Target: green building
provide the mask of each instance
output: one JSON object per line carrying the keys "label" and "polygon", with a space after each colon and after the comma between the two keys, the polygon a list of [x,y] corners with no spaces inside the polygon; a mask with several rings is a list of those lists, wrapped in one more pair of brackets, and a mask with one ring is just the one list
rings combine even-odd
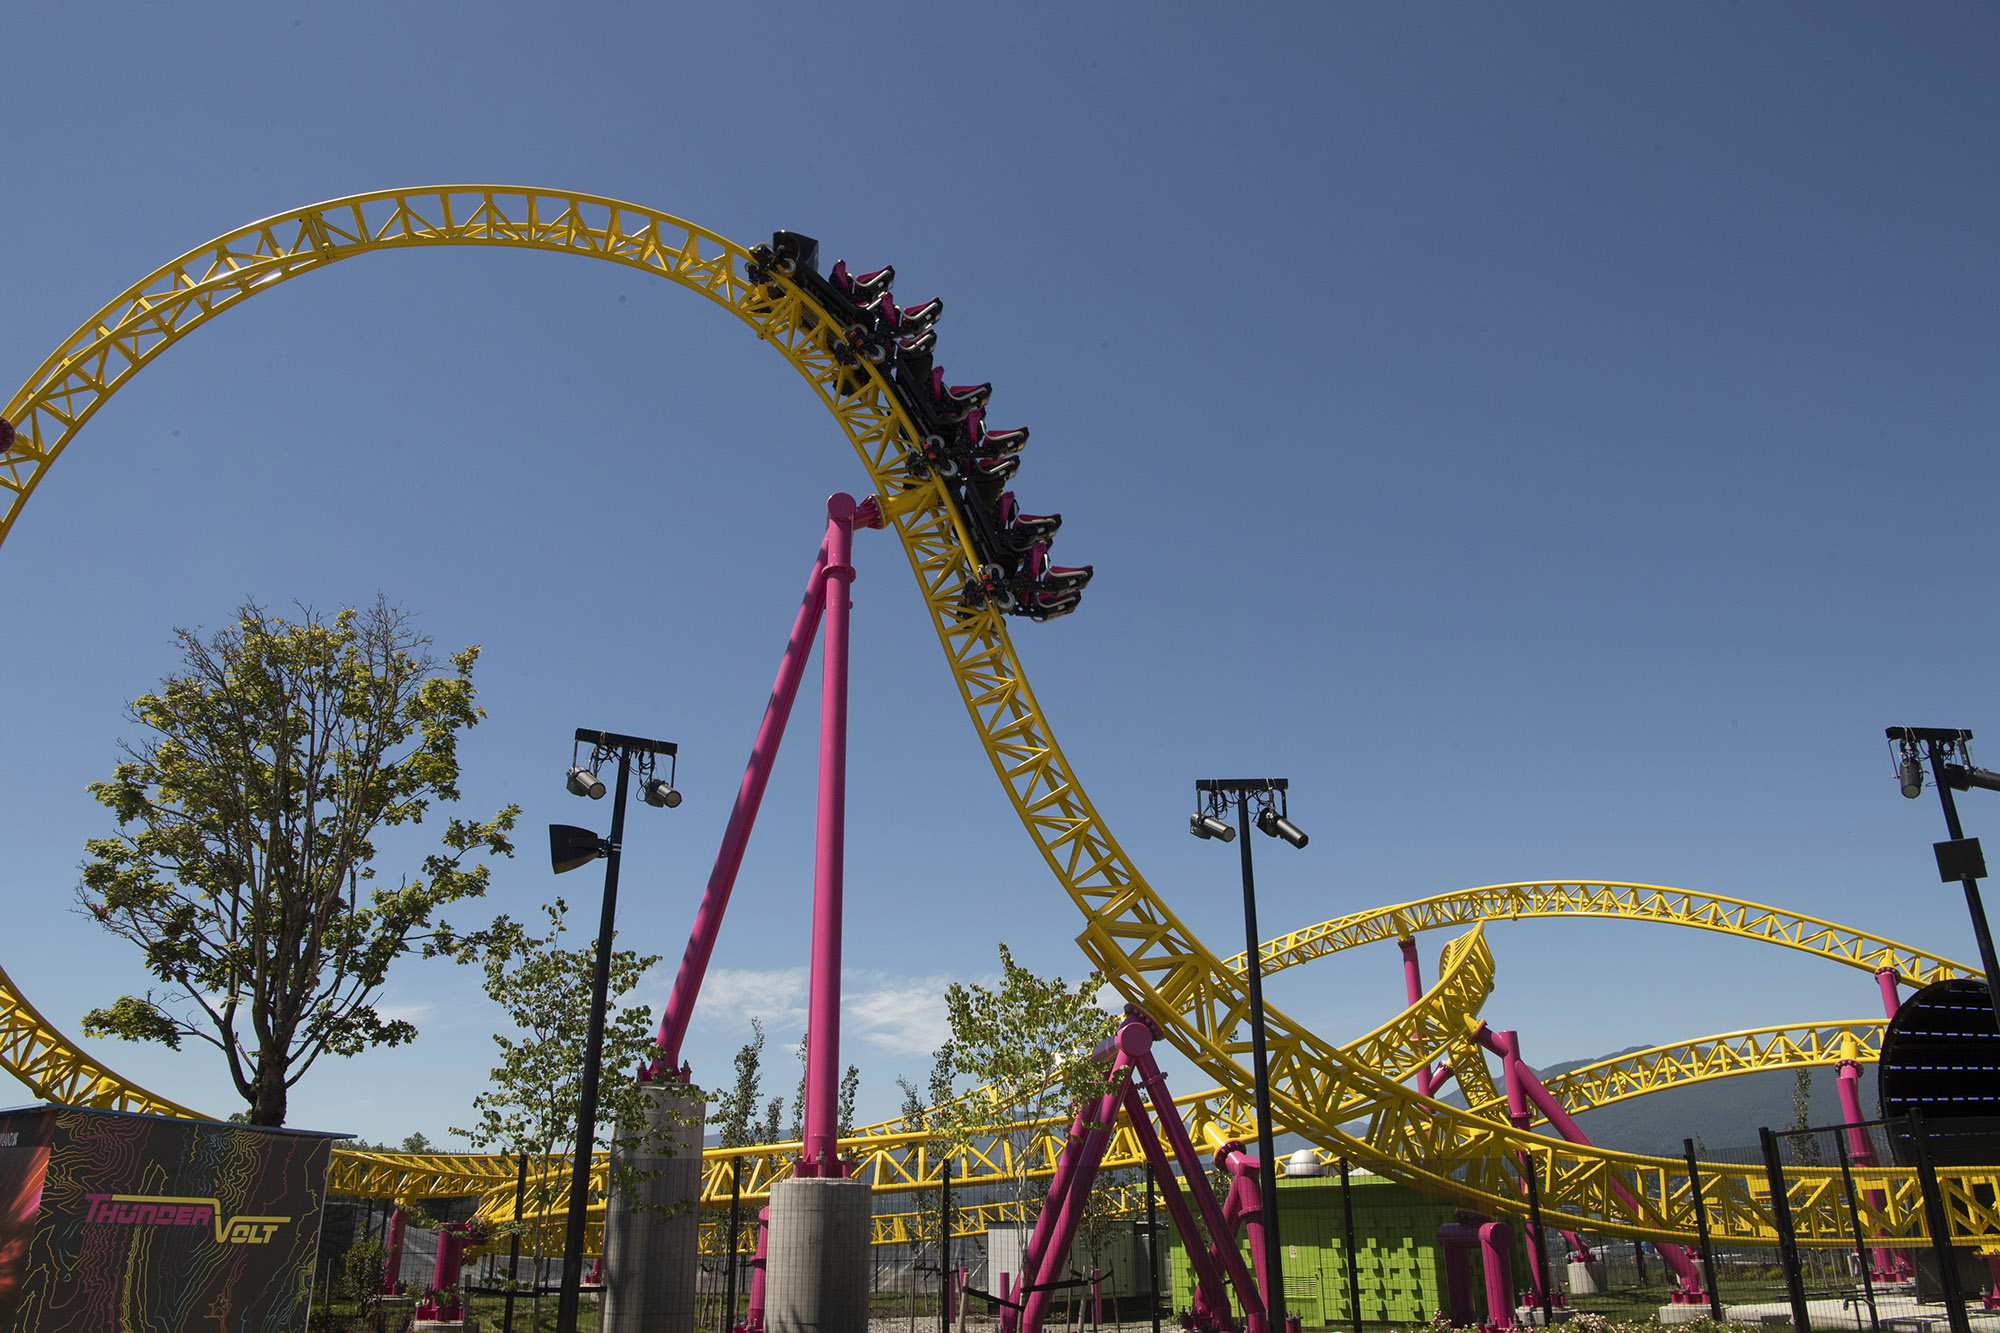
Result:
{"label": "green building", "polygon": [[[1421,1324],[1446,1305],[1443,1260],[1435,1238],[1439,1227],[1456,1219],[1456,1207],[1381,1177],[1355,1172],[1351,1177],[1362,1320]],[[1338,1177],[1280,1177],[1278,1181],[1280,1240],[1284,1247],[1283,1268],[1287,1308],[1307,1326],[1350,1322],[1341,1187]],[[1171,1269],[1174,1309],[1184,1311],[1193,1305],[1194,1276],[1180,1238],[1171,1225],[1162,1226],[1171,1236]],[[1516,1224],[1515,1263],[1521,1269],[1519,1229]],[[1472,1256],[1474,1291],[1478,1291],[1478,1258]],[[1239,1245],[1250,1267],[1247,1241]]]}

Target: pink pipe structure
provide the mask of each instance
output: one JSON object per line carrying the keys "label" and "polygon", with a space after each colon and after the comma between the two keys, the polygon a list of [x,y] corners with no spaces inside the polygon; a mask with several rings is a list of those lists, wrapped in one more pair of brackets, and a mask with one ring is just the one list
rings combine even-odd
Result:
{"label": "pink pipe structure", "polygon": [[827,557],[824,541],[813,564],[808,583],[714,863],[655,1042],[660,1049],[654,1072],[679,1066],[680,1050],[784,732],[821,617]]}
{"label": "pink pipe structure", "polygon": [[388,1239],[385,1252],[382,1292],[386,1294],[394,1294],[398,1289],[406,1221],[403,1210],[398,1204],[392,1211],[387,1225]]}
{"label": "pink pipe structure", "polygon": [[[1407,935],[1398,940],[1403,960],[1407,1003],[1414,1008],[1423,995],[1420,960],[1415,940]],[[1439,1088],[1456,1074],[1449,1062],[1437,1065],[1435,1073],[1428,1062],[1417,1074],[1418,1091],[1425,1096],[1435,1096]],[[1579,1234],[1566,1230],[1560,1232],[1578,1262],[1593,1263],[1593,1253]],[[1542,1298],[1540,1270],[1531,1265],[1534,1300],[1539,1306]],[[1525,1129],[1530,1121],[1526,1118],[1516,1118],[1517,1127]],[[1557,1292],[1553,1304],[1564,1304],[1563,1293]],[[1510,1095],[1510,1119],[1514,1110],[1514,1100]],[[1524,1179],[1520,1189],[1525,1195],[1526,1185]]]}
{"label": "pink pipe structure", "polygon": [[1489,1330],[1506,1330],[1518,1327],[1514,1318],[1516,1297],[1511,1268],[1512,1230],[1504,1223],[1493,1221],[1477,1213],[1460,1210],[1456,1221],[1439,1227],[1435,1237],[1444,1252],[1449,1316],[1454,1326],[1471,1327],[1478,1321],[1472,1305],[1468,1255],[1476,1245],[1481,1254],[1486,1300],[1486,1322],[1479,1327]]}
{"label": "pink pipe structure", "polygon": [[[1527,1103],[1532,1103],[1567,1142],[1591,1147],[1590,1139],[1520,1058],[1518,1033],[1510,1031],[1495,1034],[1483,1021],[1474,1032],[1475,1041],[1502,1058],[1511,1120],[1524,1131],[1532,1117],[1527,1114]],[[1678,1286],[1672,1297],[1673,1304],[1696,1303],[1706,1300],[1699,1273],[1683,1247],[1671,1244],[1659,1244],[1657,1248],[1676,1278]],[[1639,1202],[1614,1174],[1609,1181],[1611,1191],[1637,1212]]]}
{"label": "pink pipe structure", "polygon": [[1899,976],[1896,968],[1889,966],[1877,969],[1876,977],[1884,1006],[1886,1017],[1891,1020],[1895,1018],[1900,1006],[1900,1000],[1898,990]]}
{"label": "pink pipe structure", "polygon": [[768,1206],[759,1210],[757,1242],[752,1259],[747,1309],[743,1323],[736,1326],[735,1333],[762,1333],[764,1325],[764,1307],[769,1211]]}
{"label": "pink pipe structure", "polygon": [[[1406,935],[1398,940],[1403,959],[1407,1005],[1415,1006],[1423,996],[1420,961],[1416,941]],[[1427,1060],[1416,1076],[1418,1091],[1426,1097],[1434,1096],[1439,1088],[1452,1076],[1453,1071],[1447,1062],[1435,1068]]]}
{"label": "pink pipe structure", "polygon": [[[826,593],[831,582],[851,583],[850,544],[854,527],[881,527],[883,520],[873,496],[859,504],[843,493],[828,498],[828,529],[818,552],[691,932],[655,1041],[659,1052],[649,1072],[655,1077],[678,1066],[682,1079],[688,1076],[679,1054],[694,1007],[817,633],[828,608]],[[822,734],[820,845],[816,853],[815,958],[820,954],[821,902],[827,838],[827,737]],[[839,665],[838,754],[844,762],[847,601],[844,588],[835,610],[840,638]],[[840,835],[834,834],[834,911],[838,915]],[[844,763],[843,776],[833,797],[837,811],[844,813]],[[823,733],[829,713],[825,692],[833,683],[831,675],[823,689]],[[837,1048],[837,969],[833,978],[836,1016],[832,1044]],[[837,558],[829,555],[837,536],[841,546]],[[833,952],[837,962],[839,948],[836,924]],[[830,646],[836,630],[829,626]]]}
{"label": "pink pipe structure", "polygon": [[1229,1227],[1228,1235],[1232,1244],[1239,1226],[1248,1234],[1256,1282],[1260,1291],[1269,1294],[1269,1283],[1264,1242],[1264,1208],[1258,1184],[1262,1161],[1248,1154],[1244,1144],[1237,1141],[1229,1141],[1218,1147],[1214,1161],[1231,1179],[1231,1185],[1223,1204],[1224,1218]]}
{"label": "pink pipe structure", "polygon": [[[1093,1102],[1079,1108],[1070,1125],[1044,1207],[1031,1234],[1023,1264],[1025,1297],[1021,1316],[1028,1330],[1039,1330],[1051,1298],[1047,1285],[1061,1279],[1061,1268],[1082,1217],[1090,1187],[1108,1143],[1133,1062],[1132,1048],[1150,1046],[1151,1034],[1139,1025],[1145,1036],[1127,1043],[1122,1030],[1109,1043],[1113,1057],[1107,1090]],[[1080,1178],[1084,1188],[1075,1188]]]}
{"label": "pink pipe structure", "polygon": [[432,1287],[440,1289],[458,1286],[464,1262],[465,1239],[460,1235],[449,1231],[439,1231],[437,1239],[437,1248],[434,1260]]}
{"label": "pink pipe structure", "polygon": [[[1861,1126],[1864,1119],[1858,1088],[1861,1072],[1857,1046],[1849,1033],[1842,1040],[1842,1058],[1837,1065],[1837,1086],[1850,1159],[1855,1166],[1874,1167],[1877,1163],[1868,1134]],[[1869,1247],[1871,1271],[1876,1281],[1891,1282],[1907,1280],[1913,1272],[1908,1256],[1897,1250]],[[1863,1192],[1870,1205],[1879,1210],[1886,1205],[1885,1191],[1872,1189]]]}
{"label": "pink pipe structure", "polygon": [[837,493],[828,499],[822,601],[825,634],[823,673],[812,946],[809,983],[805,1101],[802,1124],[803,1144],[795,1175],[836,1177],[845,1173],[838,1155],[838,1120],[840,984],[844,882],[844,838],[850,589],[854,576],[850,550],[858,505],[850,495]]}
{"label": "pink pipe structure", "polygon": [[[1002,1333],[1040,1333],[1050,1305],[1049,1285],[1058,1279],[1121,1106],[1153,1170],[1168,1212],[1182,1238],[1195,1278],[1197,1290],[1192,1328],[1235,1331],[1223,1278],[1225,1273],[1244,1312],[1248,1333],[1266,1333],[1265,1304],[1233,1241],[1233,1233],[1209,1185],[1206,1172],[1165,1089],[1164,1077],[1150,1053],[1158,1034],[1149,1017],[1129,1004],[1118,1032],[1092,1055],[1109,1065],[1106,1093],[1076,1111],[1047,1196],[1028,1241],[1019,1288],[1020,1309],[1002,1308]],[[1192,1195],[1216,1245],[1206,1249],[1182,1190]],[[1175,1163],[1182,1169],[1178,1184],[1171,1168]]]}

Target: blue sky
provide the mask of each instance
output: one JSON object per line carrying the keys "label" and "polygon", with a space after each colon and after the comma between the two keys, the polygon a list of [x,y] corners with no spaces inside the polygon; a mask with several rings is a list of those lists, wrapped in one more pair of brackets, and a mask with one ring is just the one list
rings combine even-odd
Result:
{"label": "blue sky", "polygon": [[[1902,721],[2000,734],[1983,529],[1994,486],[2000,16],[1982,5],[1071,6],[694,9],[630,5],[12,5],[0,14],[10,66],[0,130],[10,206],[0,210],[0,365],[15,385],[104,300],[175,255],[252,219],[354,191],[470,180],[580,189],[656,206],[746,242],[787,227],[866,267],[895,262],[903,299],[945,298],[939,357],[957,380],[993,380],[992,421],[1034,429],[1017,487],[1028,510],[1065,513],[1057,558],[1098,568],[1080,613],[1016,636],[1051,723],[1111,827],[1185,919],[1224,953],[1242,944],[1233,856],[1184,834],[1196,776],[1284,773],[1310,848],[1257,847],[1266,934],[1363,907],[1512,879],[1603,877],[1769,900],[1962,958],[1973,954],[1962,901],[1931,869],[1937,806],[1898,798],[1881,728]],[[382,595],[416,610],[442,650],[478,642],[484,723],[465,744],[467,809],[524,805],[523,855],[499,871],[489,907],[523,915],[559,890],[594,912],[596,881],[551,879],[536,847],[542,823],[601,819],[561,792],[571,729],[588,725],[677,739],[685,806],[633,815],[620,939],[677,960],[832,492],[864,480],[804,386],[742,328],[670,285],[553,255],[443,252],[373,255],[274,289],[174,347],[103,409],[50,474],[0,553],[0,803],[11,922],[0,963],[56,1023],[144,984],[130,953],[69,910],[83,842],[110,827],[83,787],[110,770],[126,701],[172,665],[171,628],[220,625],[243,598],[329,607]],[[900,554],[863,533],[855,588],[846,1055],[861,1065],[863,1117],[887,1116],[941,1032],[941,986],[994,973],[999,939],[1037,971],[1080,974],[1076,916],[1013,821],[967,723]],[[1874,1013],[1870,978],[1768,949],[1647,927],[1561,922],[1494,927],[1502,981],[1488,1011],[1536,1064],[1758,1024]],[[687,1048],[699,1079],[720,1083],[754,1013],[785,1043],[800,1027],[810,903],[813,717],[807,705],[783,754]],[[424,1030],[416,1047],[323,1066],[293,1093],[292,1122],[390,1139],[467,1122],[497,1021],[467,971],[412,962],[386,998]],[[1273,979],[1270,998],[1333,1038],[1372,1027],[1401,995],[1396,952],[1385,945]],[[213,1060],[101,1043],[99,1055],[161,1093],[221,1112],[234,1103]],[[1972,834],[2000,814],[1977,792],[1964,802]]]}

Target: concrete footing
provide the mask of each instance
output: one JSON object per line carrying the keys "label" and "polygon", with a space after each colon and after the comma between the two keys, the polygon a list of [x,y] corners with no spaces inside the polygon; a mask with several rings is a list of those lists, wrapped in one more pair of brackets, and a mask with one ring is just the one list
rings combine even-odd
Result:
{"label": "concrete footing", "polygon": [[774,1181],[771,1189],[764,1326],[772,1333],[867,1333],[871,1194],[864,1182],[849,1179],[803,1178]]}
{"label": "concrete footing", "polygon": [[1571,1295],[1592,1295],[1604,1292],[1607,1286],[1605,1265],[1601,1262],[1573,1262],[1567,1264],[1567,1289]]}
{"label": "concrete footing", "polygon": [[[604,1234],[604,1283],[599,1326],[601,1333],[694,1333],[696,1326],[696,1287],[704,1103],[700,1096],[678,1081],[666,1080],[643,1085],[652,1133],[637,1144],[613,1146],[613,1168],[632,1168],[649,1173],[630,1199],[613,1185]],[[687,1205],[668,1216],[648,1209],[683,1203]]]}
{"label": "concrete footing", "polygon": [[1711,1307],[1705,1303],[1699,1304],[1670,1304],[1659,1307],[1656,1316],[1658,1322],[1663,1325],[1669,1325],[1693,1322],[1711,1318]]}

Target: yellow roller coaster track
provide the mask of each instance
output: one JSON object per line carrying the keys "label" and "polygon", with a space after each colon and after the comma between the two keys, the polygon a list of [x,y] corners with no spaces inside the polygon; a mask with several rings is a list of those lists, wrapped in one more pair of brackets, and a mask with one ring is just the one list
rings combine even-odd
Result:
{"label": "yellow roller coaster track", "polygon": [[[1457,891],[1395,906],[1353,913],[1272,939],[1258,948],[1266,974],[1368,942],[1404,938],[1425,930],[1490,921],[1590,917],[1645,921],[1711,931],[1761,943],[1779,944],[1871,972],[1892,966],[1905,984],[1919,987],[1939,980],[1982,975],[1963,964],[1838,924],[1739,899],[1650,885],[1616,882],[1556,881],[1499,884]],[[1244,957],[1240,952],[1225,961],[1231,971],[1241,974]]]}
{"label": "yellow roller coaster track", "polygon": [[[1247,994],[1241,975],[1204,946],[1146,883],[1097,814],[1053,737],[996,610],[967,614],[959,598],[973,552],[941,483],[913,478],[903,462],[917,431],[874,366],[841,367],[828,341],[836,322],[784,278],[775,297],[743,276],[748,252],[717,235],[656,211],[596,195],[466,184],[351,196],[269,218],[200,247],[140,281],[83,324],[8,401],[4,413],[20,430],[0,465],[1,541],[42,479],[102,402],[168,346],[229,307],[289,279],[370,251],[431,246],[483,246],[547,250],[615,263],[680,284],[730,311],[792,364],[844,431],[906,552],[969,715],[1014,810],[1085,922],[1077,942],[1125,998],[1147,1008],[1182,1055],[1233,1094],[1247,1088]],[[1541,1166],[1543,1210],[1550,1223],[1685,1240],[1693,1221],[1673,1162],[1567,1146],[1411,1092],[1387,1072],[1268,1007],[1266,1018],[1274,1109],[1279,1119],[1321,1146],[1417,1187],[1499,1213],[1519,1213],[1519,1154],[1531,1151]],[[1481,906],[1459,894],[1332,923],[1327,948],[1344,933],[1379,938],[1456,922],[1595,911],[1595,899],[1618,905],[1617,915],[1653,915],[1772,940],[1866,966],[1876,959],[1895,965],[1911,983],[1970,970],[1830,924],[1729,900],[1640,885],[1500,885]],[[186,1113],[123,1083],[82,1054],[15,996],[5,1050],[24,1056],[13,1068],[44,1095]],[[1717,1232],[1727,1239],[1764,1239],[1773,1233],[1759,1173],[1720,1163],[1707,1181]],[[1947,1184],[1966,1235],[2000,1235],[2000,1220],[1976,1198],[1987,1177],[1956,1172]],[[1885,1172],[1890,1205],[1871,1225],[1911,1227],[1908,1181]],[[1273,961],[1318,943],[1300,939],[1271,951]],[[1634,1192],[1635,1206],[1610,1187],[1615,1174]],[[1814,1199],[1796,1203],[1811,1235]],[[1369,1127],[1358,1137],[1341,1128],[1359,1120]]]}

